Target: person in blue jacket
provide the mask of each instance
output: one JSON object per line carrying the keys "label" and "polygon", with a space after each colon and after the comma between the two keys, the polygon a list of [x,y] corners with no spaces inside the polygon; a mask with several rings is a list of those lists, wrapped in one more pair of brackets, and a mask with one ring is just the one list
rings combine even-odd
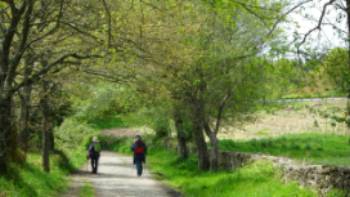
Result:
{"label": "person in blue jacket", "polygon": [[135,137],[135,141],[132,146],[131,148],[134,154],[133,155],[133,162],[136,167],[137,171],[137,176],[141,177],[143,170],[143,163],[145,163],[146,159],[147,147],[145,143],[142,140],[140,135],[136,135]]}

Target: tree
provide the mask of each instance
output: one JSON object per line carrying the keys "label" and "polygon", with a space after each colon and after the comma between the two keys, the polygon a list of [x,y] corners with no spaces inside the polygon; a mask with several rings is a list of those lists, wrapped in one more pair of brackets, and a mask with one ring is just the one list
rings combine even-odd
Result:
{"label": "tree", "polygon": [[[197,147],[198,163],[199,169],[208,170],[210,166],[208,150],[204,135],[207,134],[211,142],[212,148],[211,160],[213,170],[217,169],[218,157],[218,143],[217,136],[222,120],[233,116],[238,118],[238,114],[247,112],[247,108],[241,107],[256,99],[255,93],[261,93],[252,86],[260,83],[262,79],[258,74],[255,78],[256,73],[261,73],[263,67],[259,65],[254,67],[248,62],[259,53],[263,45],[269,42],[277,29],[276,24],[280,22],[283,17],[279,16],[269,18],[267,8],[256,10],[258,17],[252,14],[252,7],[259,8],[259,4],[241,4],[234,2],[215,1],[210,3],[194,4],[190,2],[174,4],[173,10],[182,9],[177,13],[162,13],[162,18],[158,20],[158,26],[162,27],[159,31],[143,29],[143,37],[153,38],[153,34],[157,35],[157,43],[147,43],[148,40],[144,40],[142,52],[147,51],[143,54],[145,66],[152,72],[145,72],[143,67],[141,75],[150,75],[158,83],[163,85],[169,92],[170,98],[174,104],[174,122],[181,122],[178,117],[181,112],[177,111],[179,105],[189,110],[193,139]],[[281,5],[270,4],[276,16]],[[179,18],[174,26],[167,26],[174,18]],[[162,11],[166,10],[169,5],[163,4]],[[145,13],[144,18],[148,23],[150,20]],[[142,24],[147,27],[152,25]],[[248,91],[251,98],[247,97]]]}
{"label": "tree", "polygon": [[329,76],[330,81],[333,83],[338,90],[345,93],[350,87],[350,69],[348,69],[348,49],[340,48],[336,48],[329,51],[329,52],[325,57],[322,62],[323,66],[325,69],[325,71]]}
{"label": "tree", "polygon": [[[347,48],[347,61],[348,59],[347,66],[349,70],[350,68],[350,52],[350,0],[324,0],[316,4],[321,5],[320,14],[316,19],[311,18],[316,24],[305,33],[298,41],[297,37],[296,44],[297,50],[299,53],[303,53],[301,48],[309,38],[312,33],[320,31],[327,26],[331,26],[338,34],[340,38],[344,38],[344,42],[346,42],[348,47]],[[305,9],[305,6],[315,6],[315,2],[308,0],[303,0],[302,3],[306,5],[301,7],[301,9]],[[347,91],[348,96],[347,109],[347,116],[350,117],[350,88]],[[345,30],[343,26],[345,19],[346,27]],[[330,18],[331,13],[334,17],[334,12],[336,17]],[[305,17],[308,18],[310,17]]]}
{"label": "tree", "polygon": [[[19,1],[9,0],[2,0],[0,3],[0,17],[1,21],[0,28],[0,109],[0,173],[6,172],[8,162],[17,160],[18,155],[17,146],[17,133],[14,126],[13,101],[14,96],[21,88],[38,82],[50,72],[55,71],[59,71],[64,66],[81,63],[82,59],[88,59],[92,57],[91,52],[93,48],[96,52],[98,44],[101,40],[89,33],[102,25],[85,21],[81,13],[85,12],[93,2],[91,0],[87,6],[80,8],[81,4],[76,1],[66,1],[62,0],[54,1],[40,0],[42,1],[30,0]],[[23,63],[22,59],[29,51],[33,56],[38,57],[48,56],[47,64],[42,67],[38,67],[36,63]],[[91,18],[101,15],[98,6]],[[70,45],[75,47],[68,48]],[[26,96],[27,102],[29,97]]]}

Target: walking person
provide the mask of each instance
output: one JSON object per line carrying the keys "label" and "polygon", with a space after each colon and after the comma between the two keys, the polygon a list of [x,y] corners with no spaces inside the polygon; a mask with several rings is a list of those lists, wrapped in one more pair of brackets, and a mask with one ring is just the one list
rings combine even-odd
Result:
{"label": "walking person", "polygon": [[140,135],[136,135],[134,144],[133,144],[131,148],[134,154],[133,155],[133,162],[136,167],[137,171],[137,176],[141,177],[143,170],[143,163],[145,163],[146,159],[147,147],[145,143],[142,140]]}
{"label": "walking person", "polygon": [[97,174],[98,168],[98,164],[101,150],[101,146],[99,142],[97,137],[95,135],[92,140],[92,142],[89,146],[88,151],[88,157],[91,161],[92,173]]}

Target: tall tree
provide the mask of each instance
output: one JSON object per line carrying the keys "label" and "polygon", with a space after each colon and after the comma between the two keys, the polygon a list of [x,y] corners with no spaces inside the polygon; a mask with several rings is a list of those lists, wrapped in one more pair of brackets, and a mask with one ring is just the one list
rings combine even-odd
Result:
{"label": "tall tree", "polygon": [[[333,28],[338,34],[340,39],[344,39],[344,42],[346,42],[348,50],[347,51],[347,56],[350,57],[350,0],[323,0],[319,2],[314,2],[310,0],[302,0],[303,6],[299,7],[302,10],[308,7],[316,7],[316,5],[320,5],[319,15],[315,17],[316,16],[311,16],[311,21],[315,23],[313,27],[311,28],[305,33],[301,37],[297,37],[296,42],[297,51],[300,53],[303,53],[302,48],[308,40],[312,35],[313,33],[322,31],[325,27],[329,26]],[[347,117],[349,127],[350,125],[350,87],[348,87]],[[348,59],[347,65],[350,70],[350,58],[346,58]],[[306,18],[310,20],[309,14],[303,13],[307,16]]]}
{"label": "tall tree", "polygon": [[[36,83],[48,73],[54,71],[58,71],[65,66],[79,63],[84,59],[90,59],[92,49],[96,52],[106,36],[104,36],[100,39],[91,32],[96,31],[101,28],[102,24],[98,22],[92,22],[94,17],[99,17],[104,10],[102,6],[98,6],[94,9],[90,6],[98,3],[92,0],[83,6],[79,1],[49,0],[25,0],[21,1],[7,0],[2,0],[0,3],[0,41],[0,142],[0,174],[5,172],[9,161],[15,161],[17,156],[17,133],[14,126],[14,122],[13,105],[12,101],[15,94],[22,88],[31,84]],[[47,64],[43,67],[38,67],[36,63],[32,64],[23,63],[22,58],[30,50],[33,55],[38,57],[49,56]],[[87,17],[81,17],[88,9],[92,14]],[[28,74],[28,70],[32,71],[29,77],[22,77]]]}

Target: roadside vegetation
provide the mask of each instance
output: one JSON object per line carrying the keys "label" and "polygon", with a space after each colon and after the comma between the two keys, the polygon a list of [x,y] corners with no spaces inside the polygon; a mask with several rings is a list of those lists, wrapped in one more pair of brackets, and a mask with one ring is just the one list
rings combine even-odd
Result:
{"label": "roadside vegetation", "polygon": [[149,155],[149,167],[160,179],[164,179],[167,183],[174,187],[179,189],[186,196],[193,197],[202,196],[209,197],[214,196],[216,197],[245,196],[317,196],[317,193],[309,188],[302,188],[296,183],[291,182],[287,183],[283,183],[279,170],[273,167],[271,163],[263,161],[252,163],[234,171],[202,172],[197,170],[196,159],[192,157],[187,161],[178,160],[178,158],[173,156],[175,152],[169,151],[155,151]]}
{"label": "roadside vegetation", "polygon": [[[234,193],[283,195],[289,192],[296,191],[302,195],[315,195],[308,189],[299,188],[296,183],[282,183],[277,172],[267,163],[254,163],[233,172],[218,171],[220,150],[271,154],[289,157],[313,163],[347,166],[349,162],[348,131],[350,124],[350,106],[338,106],[293,104],[285,108],[273,102],[284,98],[327,97],[350,95],[349,44],[350,28],[336,27],[350,17],[350,0],[345,4],[332,0],[328,2],[273,0],[169,0],[165,1],[145,0],[86,0],[83,5],[80,0],[0,0],[0,195],[41,196],[46,193],[54,196],[67,185],[65,176],[85,162],[87,144],[91,137],[105,129],[146,127],[152,143],[167,142],[151,151],[150,158],[154,171],[188,195],[228,195]],[[289,39],[290,33],[286,26],[299,25],[288,18],[294,14],[306,19],[313,20],[306,11],[321,5],[318,25],[305,34],[293,33],[293,43]],[[316,47],[307,41],[313,31],[321,30],[326,21],[344,43],[339,47],[321,43]],[[116,147],[120,140],[103,138],[106,149],[128,152],[129,146]],[[334,18],[328,14],[330,7],[336,7]],[[92,194],[87,185],[83,191],[87,195]],[[157,164],[157,157],[164,162]],[[245,181],[250,188],[243,186]]]}
{"label": "roadside vegetation", "polygon": [[48,174],[43,171],[41,167],[41,159],[40,155],[36,154],[28,154],[27,162],[24,164],[15,164],[11,165],[10,172],[5,176],[0,178],[0,196],[2,194],[9,197],[22,196],[44,197],[51,196],[57,196],[68,187],[68,182],[66,178],[74,167],[69,165],[81,165],[85,160],[85,159],[76,155],[75,164],[71,163],[66,163],[68,158],[63,158],[59,155],[53,154],[51,158],[51,172],[52,173]]}
{"label": "roadside vegetation", "polygon": [[[296,196],[305,197],[318,196],[317,191],[311,188],[304,188],[295,182],[289,182],[287,183],[282,180],[282,175],[280,170],[272,165],[269,161],[258,161],[247,165],[233,171],[228,171],[220,170],[216,172],[204,172],[198,169],[196,156],[192,154],[187,160],[183,160],[177,156],[173,148],[167,148],[164,142],[154,141],[153,136],[145,136],[147,144],[149,144],[149,150],[147,160],[147,165],[156,177],[185,195],[186,196],[209,196],[228,197],[233,195],[236,196]],[[100,135],[103,144],[106,149],[130,155],[130,145],[133,139],[131,138],[108,138]],[[341,191],[333,190],[328,192],[327,196],[345,196]],[[287,154],[294,149],[287,146],[285,149],[280,150],[280,154]],[[320,136],[314,135],[309,137],[315,140]],[[292,138],[286,138],[287,141],[293,142]],[[221,145],[227,143],[227,141],[222,141]],[[328,162],[332,162],[333,158],[329,158]],[[330,140],[327,143],[333,143],[332,138]],[[303,136],[298,137],[303,139]],[[256,150],[251,151],[256,153]]]}
{"label": "roadside vegetation", "polygon": [[274,138],[267,138],[255,140],[245,140],[247,141],[240,140],[236,141],[232,140],[224,140],[220,141],[220,148],[224,151],[234,151],[252,153],[260,153],[287,157],[313,164],[324,164],[350,167],[350,145],[349,140],[346,136],[333,134],[302,133],[304,134],[292,134],[281,136]]}

